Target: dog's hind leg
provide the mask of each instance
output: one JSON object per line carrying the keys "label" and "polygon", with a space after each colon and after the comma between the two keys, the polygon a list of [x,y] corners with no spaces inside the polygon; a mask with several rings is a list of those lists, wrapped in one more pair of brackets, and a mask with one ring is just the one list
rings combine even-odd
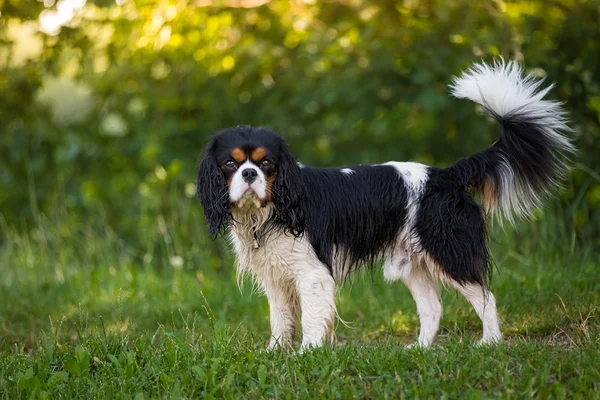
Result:
{"label": "dog's hind leg", "polygon": [[420,321],[420,330],[417,343],[416,344],[422,347],[428,347],[432,344],[439,329],[439,325],[443,310],[439,295],[437,278],[433,274],[427,267],[427,263],[414,260],[414,264],[405,266],[405,273],[401,278],[410,291],[415,301]]}
{"label": "dog's hind leg", "polygon": [[490,290],[476,282],[469,282],[462,284],[450,278],[446,278],[447,282],[463,295],[471,303],[482,322],[483,326],[483,337],[477,344],[490,344],[499,342],[502,338],[499,318],[497,313],[495,297]]}

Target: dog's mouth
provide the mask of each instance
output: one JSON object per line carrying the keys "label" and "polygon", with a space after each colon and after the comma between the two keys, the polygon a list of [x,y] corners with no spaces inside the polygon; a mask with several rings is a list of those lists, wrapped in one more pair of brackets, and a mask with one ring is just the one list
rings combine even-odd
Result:
{"label": "dog's mouth", "polygon": [[251,194],[249,195],[254,195],[258,196],[258,195],[255,190],[252,186],[251,184],[247,184],[247,186],[246,188],[243,196],[248,194],[249,193]]}
{"label": "dog's mouth", "polygon": [[264,207],[265,203],[264,199],[261,199],[252,187],[249,184],[248,187],[244,193],[237,201],[233,202],[234,206],[239,209],[248,208],[259,208]]}

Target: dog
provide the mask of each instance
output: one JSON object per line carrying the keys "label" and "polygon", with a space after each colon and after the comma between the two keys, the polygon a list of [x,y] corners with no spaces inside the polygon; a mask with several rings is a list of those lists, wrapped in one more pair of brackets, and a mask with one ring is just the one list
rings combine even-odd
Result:
{"label": "dog", "polygon": [[267,128],[240,126],[216,132],[202,155],[197,178],[197,192],[213,239],[229,231],[237,259],[238,278],[246,273],[253,275],[269,301],[271,336],[268,348],[293,346],[294,330],[300,325],[302,330],[301,350],[331,342],[334,338],[334,321],[337,316],[335,301],[336,285],[362,266],[371,266],[382,261],[384,278],[388,281],[403,280],[413,296],[421,323],[416,346],[428,347],[433,343],[443,313],[437,285],[439,280],[463,294],[474,308],[483,324],[482,344],[498,343],[502,338],[495,298],[488,286],[492,262],[487,244],[486,221],[492,216],[514,222],[515,217],[527,217],[559,186],[569,168],[568,156],[575,151],[565,113],[558,102],[544,99],[552,86],[542,87],[542,80],[526,74],[516,62],[476,63],[449,85],[454,97],[469,99],[481,105],[501,126],[500,138],[490,147],[442,169],[413,162],[391,162],[335,168],[313,168],[299,164],[283,139]]}

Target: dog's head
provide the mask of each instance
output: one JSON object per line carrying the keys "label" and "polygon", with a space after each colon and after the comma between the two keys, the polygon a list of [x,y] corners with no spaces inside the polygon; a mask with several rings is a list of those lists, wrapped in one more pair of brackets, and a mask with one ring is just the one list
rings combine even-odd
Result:
{"label": "dog's head", "polygon": [[202,204],[209,227],[209,234],[214,237],[223,230],[232,219],[232,210],[247,212],[272,204],[274,211],[272,217],[274,224],[297,236],[303,233],[302,201],[304,192],[299,166],[283,139],[268,129],[242,126],[219,131],[214,135],[204,151],[197,178],[197,193]]}

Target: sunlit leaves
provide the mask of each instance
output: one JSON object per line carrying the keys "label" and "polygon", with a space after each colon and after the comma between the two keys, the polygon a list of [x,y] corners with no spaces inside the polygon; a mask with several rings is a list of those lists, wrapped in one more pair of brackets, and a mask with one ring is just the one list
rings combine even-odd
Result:
{"label": "sunlit leaves", "polygon": [[[69,198],[87,205],[90,197],[116,208],[108,214],[120,222],[119,214],[152,197],[157,204],[162,192],[176,186],[181,194],[193,179],[198,154],[211,132],[230,125],[250,124],[271,126],[283,134],[303,162],[322,166],[410,159],[445,165],[491,144],[498,135],[497,127],[478,116],[473,105],[449,98],[446,87],[452,76],[474,61],[500,55],[524,61],[526,68],[541,71],[558,84],[556,95],[566,101],[575,121],[582,124],[580,141],[596,150],[600,131],[595,97],[599,97],[597,59],[591,55],[600,54],[592,4],[564,1],[549,5],[542,1],[473,3],[465,0],[421,2],[260,2],[262,6],[246,8],[204,6],[204,2],[168,1],[116,1],[87,2],[80,11],[76,25],[62,27],[56,36],[34,34],[30,39],[42,44],[40,50],[9,66],[0,62],[0,112],[4,126],[0,144],[0,190],[0,206],[28,216],[31,190],[18,182],[35,182],[37,201],[43,210],[52,210],[52,192],[66,189]],[[12,18],[8,25],[0,25],[0,33],[38,23],[43,2],[21,3],[18,11],[9,4],[2,9],[2,18]],[[66,75],[88,91],[90,100],[84,100],[72,85],[50,90],[43,82],[62,81]],[[589,174],[574,177],[577,186],[593,192],[596,184]],[[586,149],[580,160],[596,172],[594,159]],[[167,180],[153,181],[158,164],[168,172]],[[59,173],[68,184],[60,189],[53,182]],[[80,191],[82,182],[94,182],[95,190]],[[173,162],[181,166],[175,173],[167,169]],[[594,197],[584,194],[585,206]],[[15,137],[27,132],[26,140]],[[56,10],[58,2],[46,9]]]}

